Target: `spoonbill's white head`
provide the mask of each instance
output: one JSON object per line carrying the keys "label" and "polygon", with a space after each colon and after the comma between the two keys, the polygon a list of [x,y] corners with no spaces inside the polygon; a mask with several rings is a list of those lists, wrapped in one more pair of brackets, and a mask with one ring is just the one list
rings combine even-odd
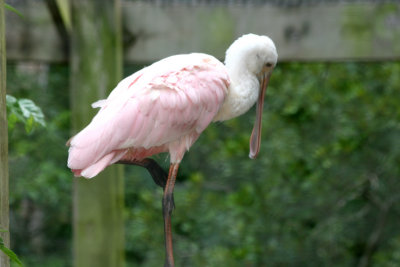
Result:
{"label": "spoonbill's white head", "polygon": [[278,56],[275,45],[269,37],[252,34],[246,34],[239,38],[227,49],[225,63],[228,69],[235,71],[242,71],[245,69],[252,74],[258,76],[263,72],[270,72],[275,66],[277,62]]}
{"label": "spoonbill's white head", "polygon": [[241,115],[247,111],[257,102],[256,119],[250,140],[250,158],[255,158],[260,150],[260,145],[262,114],[264,97],[272,71],[277,63],[278,56],[275,45],[269,37],[252,34],[246,34],[239,38],[230,46],[226,52],[225,64],[227,68],[231,82],[228,95],[220,111],[217,115],[215,120],[226,120]]}

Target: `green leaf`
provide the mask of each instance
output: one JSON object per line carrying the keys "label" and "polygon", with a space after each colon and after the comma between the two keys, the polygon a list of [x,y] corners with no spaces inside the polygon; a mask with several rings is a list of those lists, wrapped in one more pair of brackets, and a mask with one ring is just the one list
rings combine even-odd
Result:
{"label": "green leaf", "polygon": [[17,99],[14,97],[10,95],[6,95],[6,100],[7,106],[11,105],[10,106],[17,102]]}
{"label": "green leaf", "polygon": [[18,99],[10,95],[6,95],[6,99],[9,131],[12,131],[15,127],[16,124],[20,122],[24,124],[27,133],[31,133],[39,123],[42,126],[46,126],[44,118],[44,115],[42,111],[32,100],[28,99]]}
{"label": "green leaf", "polygon": [[[18,264],[18,265],[23,266],[22,262],[20,260],[16,254],[11,250],[9,248],[5,247],[3,238],[1,236],[0,239],[0,250],[4,252],[10,259]],[[8,232],[8,230],[0,228],[0,233],[3,232]]]}
{"label": "green leaf", "polygon": [[4,252],[12,261],[16,262],[19,266],[23,266],[22,262],[21,261],[18,257],[13,251],[8,248],[4,246],[3,241],[4,240],[0,240],[0,250]]}
{"label": "green leaf", "polygon": [[7,108],[8,120],[9,127],[13,128],[13,127],[17,122],[21,122],[25,123],[25,119],[23,115],[19,106],[18,105],[18,99],[10,95],[6,95],[6,104]]}
{"label": "green leaf", "polygon": [[40,107],[36,106],[34,102],[32,100],[28,99],[20,99],[18,102],[18,104],[21,110],[24,117],[29,120],[32,117],[34,121],[42,125],[43,126],[45,126],[44,115],[41,110]]}
{"label": "green leaf", "polygon": [[22,18],[23,18],[23,16],[21,12],[20,12],[16,9],[10,5],[5,3],[5,8],[17,14],[18,15]]}
{"label": "green leaf", "polygon": [[26,120],[25,126],[25,130],[27,133],[31,133],[34,127],[34,120],[32,116],[30,117]]}
{"label": "green leaf", "polygon": [[9,112],[8,117],[8,128],[10,131],[14,129],[16,124],[19,120],[16,114],[15,113],[11,113],[11,115]]}

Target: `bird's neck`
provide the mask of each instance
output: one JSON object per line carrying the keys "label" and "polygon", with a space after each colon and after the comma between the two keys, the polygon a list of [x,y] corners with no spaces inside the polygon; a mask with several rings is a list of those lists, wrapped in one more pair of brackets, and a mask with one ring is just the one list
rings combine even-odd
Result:
{"label": "bird's neck", "polygon": [[228,72],[230,79],[230,86],[226,97],[222,106],[217,114],[214,119],[214,121],[221,121],[230,119],[239,116],[243,114],[247,111],[254,105],[257,100],[259,93],[259,82],[257,78],[254,74],[249,73],[247,70],[239,68],[230,68],[227,65]]}

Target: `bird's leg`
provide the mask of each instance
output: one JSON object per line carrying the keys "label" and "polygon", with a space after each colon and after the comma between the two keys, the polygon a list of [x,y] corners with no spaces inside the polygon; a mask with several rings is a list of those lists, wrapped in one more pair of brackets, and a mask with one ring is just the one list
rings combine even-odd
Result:
{"label": "bird's leg", "polygon": [[172,163],[170,166],[168,178],[165,188],[162,203],[163,210],[164,226],[165,241],[166,255],[165,263],[164,267],[174,267],[173,249],[172,236],[171,221],[171,217],[172,211],[174,207],[173,195],[173,191],[178,170],[179,166],[179,163]]}
{"label": "bird's leg", "polygon": [[167,174],[161,166],[154,160],[150,158],[144,158],[146,159],[136,160],[127,160],[123,159],[115,163],[119,164],[134,165],[140,166],[146,168],[152,177],[152,178],[156,184],[164,189],[167,181],[168,176]]}
{"label": "bird's leg", "polygon": [[170,165],[168,177],[164,170],[158,164],[154,159],[147,158],[140,160],[127,160],[123,159],[115,163],[117,164],[136,165],[146,168],[148,170],[156,184],[163,188],[164,192],[162,201],[162,205],[164,222],[165,246],[166,252],[165,264],[164,267],[174,267],[173,248],[172,238],[171,219],[172,210],[175,208],[174,202],[173,191],[178,170],[180,164],[176,163]]}
{"label": "bird's leg", "polygon": [[[167,173],[164,170],[154,159],[148,158],[144,158],[146,159],[136,160],[130,160],[132,159],[127,160],[123,159],[115,163],[119,164],[134,165],[135,165],[143,167],[147,169],[151,176],[153,180],[158,186],[162,187],[165,193],[165,189],[168,177]],[[175,207],[174,202],[174,198],[172,194],[172,205],[173,209]]]}

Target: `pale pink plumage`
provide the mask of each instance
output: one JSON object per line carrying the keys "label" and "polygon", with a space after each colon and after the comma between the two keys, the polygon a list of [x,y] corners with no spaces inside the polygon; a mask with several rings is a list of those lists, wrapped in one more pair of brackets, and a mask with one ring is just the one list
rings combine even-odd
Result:
{"label": "pale pink plumage", "polygon": [[101,108],[90,124],[71,139],[69,152],[68,167],[72,169],[76,176],[83,176],[90,178],[96,175],[109,165],[121,159],[141,159],[162,152],[169,152],[171,163],[179,163],[185,153],[196,140],[204,129],[211,123],[224,101],[229,87],[229,79],[226,68],[223,64],[213,57],[205,54],[187,54],[168,57],[149,66],[135,73],[121,81],[111,93],[107,99],[96,102],[92,106]]}

